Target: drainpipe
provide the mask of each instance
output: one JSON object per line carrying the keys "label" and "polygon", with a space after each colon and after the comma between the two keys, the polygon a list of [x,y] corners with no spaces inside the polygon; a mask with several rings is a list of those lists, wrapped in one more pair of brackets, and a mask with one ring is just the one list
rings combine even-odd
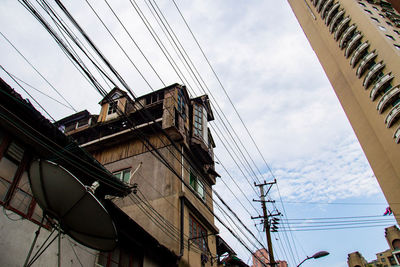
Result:
{"label": "drainpipe", "polygon": [[178,259],[181,259],[184,253],[184,200],[182,196],[180,199],[180,253],[178,257]]}

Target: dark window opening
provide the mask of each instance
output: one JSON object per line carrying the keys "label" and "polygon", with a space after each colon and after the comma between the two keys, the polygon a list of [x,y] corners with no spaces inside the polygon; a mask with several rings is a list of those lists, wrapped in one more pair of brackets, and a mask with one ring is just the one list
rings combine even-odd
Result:
{"label": "dark window opening", "polygon": [[114,102],[110,102],[109,105],[107,114],[109,115],[117,112],[118,105],[118,101],[112,101]]}
{"label": "dark window opening", "polygon": [[146,105],[147,105],[158,102],[158,101],[162,101],[164,98],[164,91],[161,92],[155,93],[154,93],[150,95],[146,96]]}

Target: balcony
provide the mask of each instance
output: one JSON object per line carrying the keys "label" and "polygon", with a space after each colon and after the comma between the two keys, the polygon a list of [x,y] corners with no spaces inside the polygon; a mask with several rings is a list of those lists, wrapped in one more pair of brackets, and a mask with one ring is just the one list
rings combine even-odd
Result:
{"label": "balcony", "polygon": [[377,54],[375,50],[365,56],[358,67],[356,73],[357,77],[360,78],[364,73],[369,66],[369,65],[373,63],[373,61],[377,56]]}
{"label": "balcony", "polygon": [[378,112],[381,114],[388,105],[392,103],[396,100],[399,99],[400,92],[400,88],[399,85],[397,86],[392,88],[384,94],[380,100],[379,101],[377,107]]}
{"label": "balcony", "polygon": [[347,17],[343,19],[339,24],[336,29],[334,34],[334,38],[336,41],[339,40],[339,39],[342,34],[346,29],[347,28],[350,21],[350,19],[351,18]]}
{"label": "balcony", "polygon": [[361,38],[364,36],[359,32],[355,34],[349,42],[349,43],[345,50],[345,57],[348,58],[359,44],[361,43]]}
{"label": "balcony", "polygon": [[341,38],[340,37],[339,46],[342,50],[346,46],[348,42],[351,38],[355,31],[357,27],[354,23],[353,25],[346,29],[346,30],[343,34]]}
{"label": "balcony", "polygon": [[399,103],[395,106],[394,106],[388,114],[385,120],[386,127],[389,128],[391,127],[393,123],[397,120],[400,114],[400,103]]}
{"label": "balcony", "polygon": [[340,6],[339,2],[338,4],[337,2],[336,4],[332,6],[332,7],[328,13],[325,19],[325,23],[328,27],[331,22],[333,17],[334,17]]}
{"label": "balcony", "polygon": [[400,125],[395,132],[393,138],[394,138],[396,143],[398,144],[400,141]]}
{"label": "balcony", "polygon": [[333,32],[338,23],[341,23],[339,22],[343,19],[344,13],[345,13],[343,9],[339,11],[333,18],[330,24],[329,29],[330,33],[334,33]]}
{"label": "balcony", "polygon": [[327,0],[323,6],[323,7],[321,11],[321,15],[322,19],[325,19],[325,17],[329,11],[333,4],[333,0]]}
{"label": "balcony", "polygon": [[374,80],[385,66],[385,64],[381,61],[373,66],[369,71],[364,79],[363,83],[363,87],[364,86],[366,90]]}
{"label": "balcony", "polygon": [[370,43],[366,42],[361,44],[360,44],[355,51],[350,61],[350,65],[354,68],[359,61],[365,54],[370,45],[368,44]]}
{"label": "balcony", "polygon": [[316,6],[317,11],[320,12],[322,8],[326,1],[327,0],[318,0],[318,2]]}
{"label": "balcony", "polygon": [[213,150],[206,145],[202,139],[194,137],[193,136],[190,140],[190,148],[198,160],[203,164],[213,164],[213,159],[214,155],[213,154]]}
{"label": "balcony", "polygon": [[375,84],[370,93],[370,97],[372,101],[374,101],[376,97],[381,90],[386,85],[395,77],[390,73],[388,73],[380,78]]}

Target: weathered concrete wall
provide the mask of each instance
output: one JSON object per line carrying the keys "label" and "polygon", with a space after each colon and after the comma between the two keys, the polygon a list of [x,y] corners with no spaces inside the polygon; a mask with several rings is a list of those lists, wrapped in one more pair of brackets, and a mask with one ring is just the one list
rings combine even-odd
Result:
{"label": "weathered concrete wall", "polygon": [[[19,267],[23,266],[34,238],[38,225],[31,222],[10,211],[6,210],[5,212],[9,214],[9,218],[2,212],[0,212],[0,266],[15,267]],[[67,236],[63,236],[61,243],[61,266],[65,267],[70,266],[95,266],[96,255],[96,251],[82,246]],[[58,244],[56,239],[39,258],[33,266],[43,267],[44,266],[57,266],[58,260]],[[33,254],[34,254],[51,232],[42,228],[37,242],[34,249]]]}

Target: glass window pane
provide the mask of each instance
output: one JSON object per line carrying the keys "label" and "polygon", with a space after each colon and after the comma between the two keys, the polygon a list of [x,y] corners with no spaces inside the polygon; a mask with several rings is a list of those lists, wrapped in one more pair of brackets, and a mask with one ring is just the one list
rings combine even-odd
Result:
{"label": "glass window pane", "polygon": [[203,183],[199,180],[198,179],[197,184],[198,182],[197,191],[199,194],[203,199],[205,198],[204,191],[204,187]]}
{"label": "glass window pane", "polygon": [[130,170],[125,170],[123,173],[123,180],[124,182],[128,182],[130,178]]}
{"label": "glass window pane", "polygon": [[196,178],[195,176],[191,171],[190,176],[190,186],[193,188],[195,188],[196,184]]}
{"label": "glass window pane", "polygon": [[0,177],[5,179],[9,181],[10,182],[13,180],[15,173],[18,167],[17,164],[14,163],[5,157],[3,157],[0,161]]}

